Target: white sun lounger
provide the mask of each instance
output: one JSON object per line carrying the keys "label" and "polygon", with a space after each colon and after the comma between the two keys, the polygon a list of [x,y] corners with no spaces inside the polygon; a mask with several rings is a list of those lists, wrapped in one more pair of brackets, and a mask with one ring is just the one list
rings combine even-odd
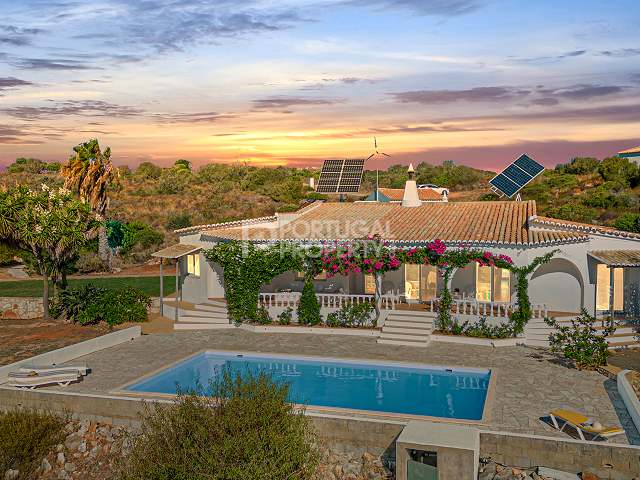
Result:
{"label": "white sun lounger", "polygon": [[83,376],[86,376],[89,370],[89,368],[85,366],[77,366],[24,366],[19,368],[19,372],[35,372],[39,374],[44,373],[52,372],[69,373],[77,373]]}
{"label": "white sun lounger", "polygon": [[32,374],[25,372],[11,372],[9,375],[9,385],[15,387],[33,389],[37,387],[56,384],[60,386],[66,386],[73,382],[78,381],[81,376],[77,373],[64,373],[52,372],[44,374]]}

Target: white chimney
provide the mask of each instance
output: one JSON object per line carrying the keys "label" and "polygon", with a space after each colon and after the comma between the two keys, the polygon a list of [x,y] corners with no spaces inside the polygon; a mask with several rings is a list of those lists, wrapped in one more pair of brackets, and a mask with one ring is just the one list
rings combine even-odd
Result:
{"label": "white chimney", "polygon": [[411,163],[408,170],[408,175],[409,177],[405,184],[403,199],[401,205],[404,207],[418,207],[422,205],[419,195],[417,185],[415,179],[415,172]]}

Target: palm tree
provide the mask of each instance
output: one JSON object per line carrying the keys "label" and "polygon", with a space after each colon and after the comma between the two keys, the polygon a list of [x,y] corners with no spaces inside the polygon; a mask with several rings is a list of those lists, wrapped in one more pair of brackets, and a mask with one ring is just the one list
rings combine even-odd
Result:
{"label": "palm tree", "polygon": [[113,169],[110,159],[111,151],[109,146],[102,152],[97,139],[91,139],[88,141],[80,144],[73,148],[75,155],[71,156],[67,164],[62,167],[61,172],[65,179],[64,187],[77,193],[82,201],[89,203],[98,220],[102,223],[98,233],[98,253],[103,262],[111,268],[111,251],[108,244],[105,221],[109,202],[108,193],[108,188],[113,178]]}

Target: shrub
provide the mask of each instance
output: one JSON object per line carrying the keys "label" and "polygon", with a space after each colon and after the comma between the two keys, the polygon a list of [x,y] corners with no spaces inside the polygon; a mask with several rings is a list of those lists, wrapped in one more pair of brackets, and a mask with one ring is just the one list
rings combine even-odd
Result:
{"label": "shrub", "polygon": [[618,229],[627,231],[631,232],[640,233],[640,214],[634,213],[629,212],[624,214],[619,217],[614,221],[613,226]]}
{"label": "shrub", "polygon": [[75,263],[75,268],[81,273],[88,273],[105,271],[107,267],[98,254],[94,252],[89,251],[87,252],[82,252],[78,258]]}
{"label": "shrub", "polygon": [[125,254],[129,253],[135,245],[145,249],[147,248],[154,247],[162,243],[164,239],[164,235],[143,222],[139,221],[133,221],[124,225],[124,233],[121,252]]}
{"label": "shrub", "polygon": [[322,320],[320,313],[320,305],[316,296],[313,283],[310,278],[306,278],[298,307],[298,323],[306,325],[318,325]]}
{"label": "shrub", "polygon": [[373,304],[366,301],[365,303],[345,305],[340,309],[327,315],[327,325],[331,327],[371,327],[375,328],[376,324],[375,308]]}
{"label": "shrub", "polygon": [[467,326],[464,330],[464,335],[471,337],[478,337],[494,339],[507,338],[513,335],[512,326],[508,323],[504,323],[496,325],[489,325],[486,320],[486,317],[481,317],[479,321],[473,324]]}
{"label": "shrub", "polygon": [[131,455],[123,459],[120,476],[121,480],[166,480],[170,479],[219,480],[235,479],[240,480],[306,480],[312,478],[318,462],[318,452],[310,420],[288,402],[289,387],[285,384],[277,384],[264,374],[236,376],[224,371],[220,379],[210,385],[207,392],[211,397],[203,396],[203,389],[186,394],[180,394],[176,402],[168,405],[158,404],[145,406],[139,435],[132,437]]}
{"label": "shrub", "polygon": [[52,305],[51,310],[52,315],[57,318],[62,316],[75,323],[82,325],[94,324],[103,321],[112,326],[127,322],[142,322],[147,320],[147,310],[151,302],[149,296],[132,287],[125,287],[121,289],[108,289],[91,285],[86,285],[79,288],[67,289],[61,291],[56,302]]}
{"label": "shrub", "polygon": [[278,323],[281,325],[289,325],[292,323],[293,317],[292,312],[293,314],[293,310],[291,307],[287,307],[287,309],[282,312],[278,315]]}
{"label": "shrub", "polygon": [[30,479],[35,478],[35,471],[44,456],[56,445],[62,442],[65,437],[64,430],[66,419],[49,413],[40,413],[33,410],[18,409],[0,413],[0,475],[4,475],[6,471],[11,469],[19,471],[19,479]]}
{"label": "shrub", "polygon": [[549,342],[553,352],[562,352],[565,358],[573,360],[578,368],[584,368],[591,369],[606,364],[607,358],[609,354],[608,345],[606,338],[614,333],[616,328],[612,320],[608,321],[606,326],[600,334],[595,327],[596,319],[583,309],[581,315],[571,321],[571,325],[563,325],[553,318],[546,318],[545,322],[556,329],[549,336]]}
{"label": "shrub", "polygon": [[273,321],[267,309],[263,306],[262,306],[258,308],[256,316],[256,322],[262,325],[269,325],[273,323]]}
{"label": "shrub", "polygon": [[176,213],[169,216],[167,223],[167,228],[170,230],[175,230],[190,227],[192,224],[190,215],[186,213]]}
{"label": "shrub", "polygon": [[134,175],[139,178],[145,180],[157,180],[162,173],[162,168],[150,162],[142,162],[137,168]]}

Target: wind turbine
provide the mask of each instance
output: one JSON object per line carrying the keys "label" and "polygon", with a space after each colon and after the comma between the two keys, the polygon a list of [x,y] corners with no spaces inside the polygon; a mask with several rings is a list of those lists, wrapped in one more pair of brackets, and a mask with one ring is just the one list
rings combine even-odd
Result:
{"label": "wind turbine", "polygon": [[374,153],[373,153],[365,160],[368,160],[376,155],[383,155],[387,157],[391,157],[391,155],[389,155],[383,152],[378,151],[377,140],[375,136],[374,137]]}

